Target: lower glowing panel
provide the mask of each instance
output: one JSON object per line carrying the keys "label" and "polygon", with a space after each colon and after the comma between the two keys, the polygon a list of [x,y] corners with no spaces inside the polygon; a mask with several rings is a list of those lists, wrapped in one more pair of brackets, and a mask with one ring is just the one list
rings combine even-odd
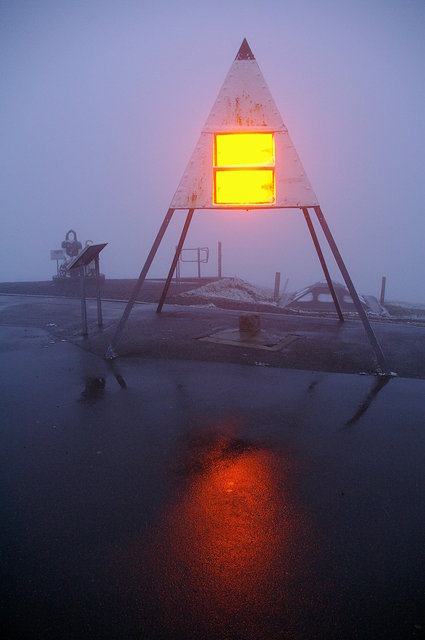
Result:
{"label": "lower glowing panel", "polygon": [[215,170],[214,199],[215,204],[243,205],[250,204],[270,204],[275,202],[275,194],[274,169],[243,169],[221,170]]}

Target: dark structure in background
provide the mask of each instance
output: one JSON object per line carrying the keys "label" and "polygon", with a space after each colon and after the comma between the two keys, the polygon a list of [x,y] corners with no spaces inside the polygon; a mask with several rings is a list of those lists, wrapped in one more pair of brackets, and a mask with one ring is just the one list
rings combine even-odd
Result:
{"label": "dark structure in background", "polygon": [[[286,302],[285,307],[298,310],[304,310],[317,312],[334,310],[334,305],[332,295],[327,282],[317,282],[298,291],[291,295]],[[347,312],[355,312],[356,308],[355,304],[348,290],[343,284],[332,281],[333,289],[337,296],[341,309]],[[388,312],[378,301],[374,296],[369,296],[359,295],[359,299],[362,306],[366,312],[381,316],[388,316]]]}

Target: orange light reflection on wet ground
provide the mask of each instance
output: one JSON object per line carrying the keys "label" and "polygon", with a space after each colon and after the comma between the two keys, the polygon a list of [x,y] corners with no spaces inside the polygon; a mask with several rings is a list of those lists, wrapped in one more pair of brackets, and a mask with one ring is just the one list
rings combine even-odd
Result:
{"label": "orange light reflection on wet ground", "polygon": [[174,514],[181,528],[187,522],[191,522],[189,562],[195,573],[200,573],[202,560],[202,572],[213,590],[218,601],[235,600],[247,595],[251,589],[251,577],[255,574],[256,582],[266,580],[270,562],[275,553],[277,544],[283,532],[276,533],[274,525],[277,516],[274,492],[274,483],[267,451],[248,450],[230,458],[218,459],[207,472],[195,480],[187,496],[179,506],[180,514]]}
{"label": "orange light reflection on wet ground", "polygon": [[[300,551],[296,545],[296,537],[305,525],[287,495],[280,459],[271,450],[260,448],[226,436],[192,450],[184,472],[187,476],[176,499],[164,513],[143,551],[133,549],[130,554],[139,561],[134,565],[130,581],[145,615],[150,606],[161,613],[161,625],[171,633],[177,629],[210,637],[241,625],[250,627],[249,637],[257,637],[272,612],[282,607],[283,587],[299,562]],[[150,597],[141,594],[149,589]]]}

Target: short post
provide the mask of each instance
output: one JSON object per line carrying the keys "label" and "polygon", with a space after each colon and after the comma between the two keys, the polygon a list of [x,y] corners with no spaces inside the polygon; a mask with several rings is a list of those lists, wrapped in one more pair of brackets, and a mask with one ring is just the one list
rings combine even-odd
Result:
{"label": "short post", "polygon": [[239,332],[246,335],[253,336],[260,332],[260,314],[244,314],[239,317]]}
{"label": "short post", "polygon": [[382,305],[384,305],[385,301],[385,296],[386,282],[386,278],[384,275],[382,278],[381,284],[380,303]]}
{"label": "short post", "polygon": [[102,309],[101,303],[100,286],[100,279],[99,258],[99,254],[97,254],[95,258],[95,270],[96,286],[97,302],[97,306],[98,326],[101,327],[103,326]]}
{"label": "short post", "polygon": [[218,243],[218,278],[221,279],[222,277],[222,244],[220,240]]}
{"label": "short post", "polygon": [[274,296],[274,301],[277,302],[279,298],[280,286],[280,282],[281,274],[280,272],[276,272],[275,277]]}
{"label": "short post", "polygon": [[88,336],[87,317],[86,304],[85,281],[85,272],[84,274],[85,268],[82,264],[79,269],[80,273],[81,298],[81,304],[82,324],[83,336]]}
{"label": "short post", "polygon": [[197,250],[197,254],[198,272],[198,279],[202,278],[201,277],[201,268],[200,266],[201,262],[200,253],[200,249],[198,246]]}

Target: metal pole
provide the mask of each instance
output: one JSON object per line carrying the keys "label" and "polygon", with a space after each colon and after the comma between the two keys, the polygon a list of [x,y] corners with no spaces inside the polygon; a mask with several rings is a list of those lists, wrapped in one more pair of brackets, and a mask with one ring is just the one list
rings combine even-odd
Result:
{"label": "metal pole", "polygon": [[222,277],[222,244],[220,240],[218,243],[218,278],[221,279]]}
{"label": "metal pole", "polygon": [[377,359],[379,367],[384,375],[391,376],[391,371],[387,365],[385,357],[372,328],[368,318],[361,303],[355,288],[341,256],[330,230],[327,224],[320,206],[315,206],[314,209],[320,224],[340,270],[366,332]]}
{"label": "metal pole", "polygon": [[382,305],[384,305],[385,301],[385,297],[386,281],[386,277],[384,276],[383,275],[381,284],[380,303]]}
{"label": "metal pole", "polygon": [[279,298],[280,284],[281,273],[280,272],[276,272],[275,277],[274,296],[274,301],[277,302]]}
{"label": "metal pole", "polygon": [[198,246],[197,250],[197,254],[198,270],[198,279],[202,278],[201,277],[200,254],[200,249]]}
{"label": "metal pole", "polygon": [[174,213],[175,209],[170,208],[167,212],[162,224],[155,239],[151,249],[134,288],[123,314],[117,327],[114,335],[106,353],[106,358],[112,358],[116,356],[115,350],[122,332],[124,328],[137,296],[142,285],[145,279],[154,258],[167,228]]}
{"label": "metal pole", "polygon": [[344,318],[342,312],[337,295],[332,282],[320,245],[307,208],[303,208],[302,210],[308,227],[315,247],[331,294],[336,308],[337,313],[341,322],[344,322]]}
{"label": "metal pole", "polygon": [[83,336],[88,336],[87,317],[86,304],[85,281],[84,266],[81,266],[79,270],[80,270],[80,277],[81,299],[81,303],[82,325],[82,330]]}
{"label": "metal pole", "polygon": [[[180,280],[180,255],[176,265],[175,278],[176,276],[176,284],[178,284]],[[176,249],[177,251],[177,247],[176,245]]]}
{"label": "metal pole", "polygon": [[97,304],[98,326],[102,328],[103,322],[102,315],[102,311],[100,291],[100,280],[99,257],[98,253],[95,258],[95,272],[96,284]]}
{"label": "metal pole", "polygon": [[162,308],[169,288],[174,271],[175,271],[177,262],[183,247],[184,242],[194,213],[194,209],[189,209],[187,216],[178,245],[176,249],[175,253],[169,272],[158,306],[156,312],[161,313]]}

